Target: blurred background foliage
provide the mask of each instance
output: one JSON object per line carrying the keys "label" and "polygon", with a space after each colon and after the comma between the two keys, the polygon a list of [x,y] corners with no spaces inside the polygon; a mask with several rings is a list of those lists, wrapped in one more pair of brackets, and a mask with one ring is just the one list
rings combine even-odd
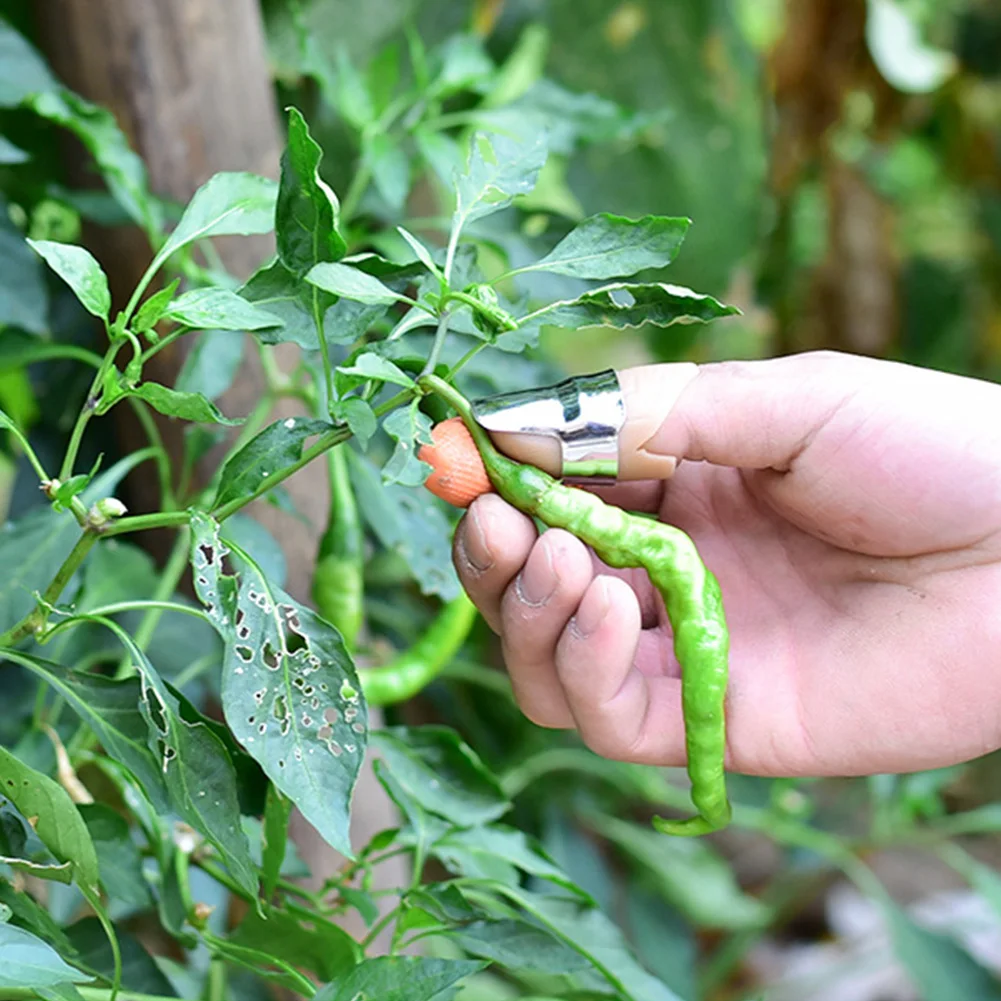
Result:
{"label": "blurred background foliage", "polygon": [[[721,323],[659,331],[545,331],[526,361],[515,353],[469,368],[485,389],[509,388],[546,376],[656,360],[754,358],[824,347],[886,357],[987,379],[1001,380],[1001,4],[984,0],[262,0],[277,101],[301,107],[325,153],[322,167],[367,246],[399,255],[398,221],[440,245],[447,183],[465,127],[548,129],[552,155],[535,192],[473,231],[480,241],[481,267],[498,272],[550,247],[582,217],[598,211],[688,215],[695,224],[668,278],[741,306],[743,316]],[[455,663],[449,677],[396,715],[407,722],[438,720],[458,728],[517,795],[514,823],[541,836],[548,850],[627,930],[643,962],[687,1001],[766,997],[780,1001],[988,1001],[1001,996],[993,971],[1001,971],[1001,886],[991,867],[998,859],[995,759],[931,773],[854,781],[786,782],[734,778],[740,822],[711,843],[652,838],[644,823],[673,794],[657,773],[597,760],[567,735],[537,729],[520,716],[498,667],[500,655],[484,635],[481,657]],[[38,121],[20,110],[2,118],[0,192],[12,210],[0,214],[0,253],[8,270],[22,260],[17,300],[0,297],[0,323],[29,329],[47,295],[57,336],[82,339],[59,289],[13,250],[18,228],[34,236],[73,239],[83,220],[121,221],[112,200],[67,191],[60,178],[59,145]],[[46,385],[26,387],[21,367],[0,370],[0,405],[35,432],[39,450],[83,391],[63,363],[45,369]],[[396,560],[383,556],[368,565],[369,616],[393,640],[406,639],[424,608]],[[546,995],[545,976],[525,986],[482,978],[462,996],[470,1001]],[[0,11],[31,37],[31,2],[6,0]],[[846,843],[883,881],[874,886],[839,854]],[[559,296],[563,279],[548,277],[544,293]],[[33,152],[30,171],[18,157],[21,145]],[[880,886],[921,921],[911,923]],[[0,50],[0,100],[6,85]]]}

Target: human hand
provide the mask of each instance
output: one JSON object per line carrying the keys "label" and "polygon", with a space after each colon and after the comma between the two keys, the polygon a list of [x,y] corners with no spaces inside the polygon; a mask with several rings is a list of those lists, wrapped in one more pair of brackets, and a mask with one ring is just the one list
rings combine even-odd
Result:
{"label": "human hand", "polygon": [[[597,490],[609,503],[652,513],[690,533],[722,589],[731,636],[727,768],[760,775],[846,775],[912,771],[961,762],[1001,747],[1001,386],[887,362],[820,352],[762,362],[650,366],[621,373],[628,412],[645,410],[644,399],[671,397],[677,401],[646,449],[683,460],[670,481],[627,483]],[[570,533],[553,529],[538,537],[532,521],[491,493],[476,499],[456,533],[454,559],[463,585],[499,636],[520,707],[539,726],[577,729],[590,748],[609,758],[679,767],[685,760],[679,672],[662,603],[642,571],[611,571]]]}

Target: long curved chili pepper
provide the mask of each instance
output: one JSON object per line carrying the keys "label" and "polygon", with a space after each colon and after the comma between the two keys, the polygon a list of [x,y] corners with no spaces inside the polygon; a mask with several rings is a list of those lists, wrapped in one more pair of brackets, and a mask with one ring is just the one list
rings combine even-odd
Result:
{"label": "long curved chili pepper", "polygon": [[430,374],[419,379],[421,387],[441,395],[461,415],[482,457],[490,481],[504,500],[550,527],[565,528],[589,545],[600,559],[614,568],[644,568],[662,597],[674,635],[674,651],[682,671],[682,701],[691,796],[699,816],[678,820],[654,818],[655,825],[664,833],[694,836],[721,829],[731,821],[731,808],[727,798],[724,767],[726,739],[724,702],[728,678],[729,637],[718,582],[705,566],[692,540],[676,527],[627,514],[586,491],[563,485],[539,469],[512,461],[497,450],[486,433],[473,418],[468,401],[449,384]]}
{"label": "long curved chili pepper", "polygon": [[384,667],[358,669],[358,673],[367,704],[375,706],[384,706],[404,701],[414,696],[425,687],[445,668],[462,646],[468,636],[477,615],[477,609],[463,591],[458,596],[447,603],[420,640]]}
{"label": "long curved chili pepper", "polygon": [[344,444],[330,450],[328,454],[331,494],[328,526],[321,540],[312,585],[312,595],[319,614],[338,629],[348,649],[353,649],[364,621],[364,533],[356,501],[348,476]]}

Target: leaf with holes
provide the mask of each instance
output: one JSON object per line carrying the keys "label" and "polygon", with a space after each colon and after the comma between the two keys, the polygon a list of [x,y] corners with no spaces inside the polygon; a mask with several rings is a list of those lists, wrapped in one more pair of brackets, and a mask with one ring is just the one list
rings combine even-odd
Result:
{"label": "leaf with holes", "polygon": [[330,430],[333,425],[317,420],[291,417],[273,423],[258,434],[227,460],[223,468],[216,496],[212,508],[217,509],[227,503],[253,495],[264,478],[296,463],[301,457],[306,439]]}
{"label": "leaf with holes", "polygon": [[249,846],[241,826],[235,769],[222,741],[204,722],[191,723],[182,718],[182,708],[177,696],[166,686],[144,653],[130,636],[120,629],[115,629],[141,679],[140,709],[148,728],[147,744],[159,762],[171,804],[183,820],[206,837],[220,853],[236,882],[252,896],[257,893],[257,875],[249,853]]}
{"label": "leaf with holes", "polygon": [[270,583],[246,553],[237,553],[246,569],[241,577],[224,574],[222,564],[229,549],[220,540],[218,525],[208,516],[197,512],[192,516],[192,563],[196,592],[226,642],[222,690],[223,710],[233,734],[332,847],[349,856],[349,801],[367,745],[367,713],[355,668],[336,629]]}
{"label": "leaf with holes", "polygon": [[0,790],[29,821],[38,837],[58,861],[71,863],[77,880],[83,889],[94,890],[99,884],[99,868],[97,856],[89,832],[75,805],[63,788],[53,780],[25,764],[8,750],[0,746]]}

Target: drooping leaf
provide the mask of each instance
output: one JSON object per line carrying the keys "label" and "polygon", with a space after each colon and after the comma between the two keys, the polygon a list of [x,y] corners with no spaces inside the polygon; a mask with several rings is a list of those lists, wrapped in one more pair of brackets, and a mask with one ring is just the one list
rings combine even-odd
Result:
{"label": "drooping leaf", "polygon": [[65,282],[72,290],[85,309],[93,315],[107,321],[111,303],[111,298],[107,277],[97,260],[84,247],[50,241],[28,239],[28,243]]}
{"label": "drooping leaf", "polygon": [[662,268],[673,261],[690,226],[690,219],[649,215],[636,220],[601,212],[584,220],[539,261],[516,269],[513,274],[542,271],[583,279],[603,279],[627,277],[649,268]]}
{"label": "drooping leaf", "polygon": [[547,929],[589,961],[597,972],[616,990],[631,1001],[680,1001],[676,993],[641,967],[629,949],[619,928],[600,909],[582,906],[573,900],[536,894],[517,887],[504,886],[503,895],[518,905],[541,926]]}
{"label": "drooping leaf", "polygon": [[348,827],[350,798],[364,756],[367,739],[367,712],[354,666],[336,629],[270,583],[245,554],[240,554],[246,570],[239,578],[224,574],[221,564],[229,549],[220,540],[217,523],[199,512],[193,516],[191,554],[196,592],[226,643],[222,695],[224,713],[234,736],[260,764],[264,771],[332,846],[347,856],[351,852]]}
{"label": "drooping leaf", "polygon": [[150,237],[158,235],[163,221],[160,203],[150,194],[144,162],[131,148],[113,114],[106,108],[92,103],[64,88],[31,94],[24,103],[36,114],[69,130],[77,136],[93,157],[112,195],[133,221],[142,226]]}
{"label": "drooping leaf", "polygon": [[33,93],[57,89],[59,85],[43,59],[30,43],[5,20],[0,19],[0,107],[8,108],[16,106]]}
{"label": "drooping leaf", "polygon": [[40,879],[53,881],[66,884],[72,883],[74,876],[72,863],[51,863],[39,862],[10,856],[0,855],[0,862],[15,871]]}
{"label": "drooping leaf", "polygon": [[314,1001],[358,1001],[362,998],[384,1001],[446,1001],[453,997],[458,984],[483,968],[487,964],[473,961],[438,959],[419,957],[394,957],[382,956],[366,960],[358,965],[344,978],[321,989],[314,997]]}
{"label": "drooping leaf", "polygon": [[331,922],[317,915],[304,922],[289,912],[271,909],[263,916],[254,911],[249,913],[231,935],[229,939],[234,944],[267,952],[298,968],[305,967],[325,981],[345,976],[361,958],[361,951],[355,941],[347,932]]}
{"label": "drooping leaf", "polygon": [[879,901],[888,924],[895,954],[924,1001],[951,1001],[958,998],[976,998],[980,1001],[999,1001],[1001,997],[1001,982],[952,938],[923,928],[911,920],[904,911],[887,898]]}
{"label": "drooping leaf", "polygon": [[268,786],[265,810],[261,832],[261,889],[262,897],[265,901],[270,900],[281,874],[286,852],[288,825],[292,807],[292,801],[281,793],[273,783]]}
{"label": "drooping leaf", "polygon": [[578,973],[588,969],[590,965],[587,959],[558,938],[543,929],[524,921],[506,919],[502,920],[482,920],[471,922],[449,932],[449,937],[471,955],[490,960],[508,969],[532,971],[558,975]]}
{"label": "drooping leaf", "polygon": [[91,978],[67,964],[50,945],[26,931],[10,924],[0,924],[0,954],[3,958],[0,968],[0,987],[13,988],[48,987],[66,983],[83,982]]}
{"label": "drooping leaf", "polygon": [[605,326],[621,329],[649,323],[659,327],[666,327],[676,323],[706,322],[738,313],[736,307],[724,305],[711,296],[696,293],[684,287],[662,283],[635,284],[616,283],[586,292],[575,299],[550,303],[521,319],[519,323],[538,321],[548,325],[570,328]]}
{"label": "drooping leaf", "polygon": [[483,764],[473,750],[450,728],[437,726],[426,726],[417,728],[397,727],[372,733],[372,742],[397,782],[425,809],[460,826],[468,826],[494,820],[506,812],[510,806],[496,779]]}
{"label": "drooping leaf", "polygon": [[166,318],[195,329],[245,331],[257,330],[281,325],[281,319],[233,292],[222,288],[198,288],[185,293],[172,301],[164,314]]}
{"label": "drooping leaf", "polygon": [[388,305],[398,301],[409,302],[406,297],[395,292],[376,278],[356,268],[340,263],[319,263],[305,275],[306,281],[328,293],[369,305]]}
{"label": "drooping leaf", "polygon": [[307,439],[331,430],[332,425],[318,420],[292,417],[274,422],[249,441],[225,463],[212,509],[216,509],[232,501],[252,495],[265,477],[293,465],[300,459]]}
{"label": "drooping leaf", "polygon": [[176,251],[193,242],[209,237],[227,235],[250,235],[270,232],[273,226],[277,193],[277,185],[272,180],[247,172],[221,172],[216,174],[197,190],[185,209],[179,222],[155,257],[154,263],[158,266]]}
{"label": "drooping leaf", "polygon": [[369,459],[351,451],[349,466],[352,482],[364,518],[385,547],[400,554],[406,562],[424,594],[438,594],[444,600],[450,600],[458,594],[459,584],[450,558],[452,528],[442,509],[428,491],[418,491],[395,484],[384,484],[378,470]]}
{"label": "drooping leaf", "polygon": [[757,899],[744,893],[739,886],[728,863],[705,842],[697,839],[666,838],[651,829],[613,817],[589,813],[589,822],[602,835],[614,843],[641,866],[646,880],[689,920],[704,927],[731,929],[759,927],[769,921],[770,909]]}
{"label": "drooping leaf", "polygon": [[85,890],[94,890],[99,883],[99,867],[95,849],[85,824],[68,794],[58,783],[27,765],[5,748],[0,745],[0,791],[29,821],[41,841],[58,861],[72,863],[75,878]]}
{"label": "drooping leaf", "polygon": [[[8,216],[6,200],[0,197],[0,260],[4,261],[0,273],[0,324],[36,334],[46,333],[47,328],[48,295],[43,275],[43,265]],[[2,48],[3,22],[0,20],[0,48]],[[5,337],[11,336],[5,330]],[[0,64],[3,57],[0,51]]]}
{"label": "drooping leaf", "polygon": [[145,908],[151,904],[151,895],[142,870],[142,859],[137,844],[132,840],[128,822],[116,811],[101,803],[79,805],[78,809],[91,835],[98,859],[102,885],[109,896],[134,907]]}
{"label": "drooping leaf", "polygon": [[339,260],[346,253],[346,243],[337,229],[339,205],[336,195],[320,178],[319,172],[322,150],[312,138],[304,118],[297,109],[288,109],[289,120],[288,143],[281,160],[281,180],[276,204],[275,225],[279,258],[286,269],[296,276],[302,276],[318,263]]}
{"label": "drooping leaf", "polygon": [[207,330],[199,336],[191,350],[187,354],[181,369],[176,378],[174,388],[179,391],[199,394],[210,400],[216,400],[231,386],[243,358],[246,340],[238,331],[222,330]]}
{"label": "drooping leaf", "polygon": [[145,654],[129,635],[119,631],[119,636],[139,676],[141,688],[140,709],[148,728],[147,744],[159,761],[170,801],[178,815],[208,839],[220,853],[236,882],[250,894],[257,894],[257,877],[239,820],[240,814],[236,791],[236,775],[233,764],[220,737],[204,722],[190,722],[182,717],[182,707],[177,695],[162,681]]}
{"label": "drooping leaf", "polygon": [[108,753],[131,773],[159,812],[165,812],[167,800],[160,764],[147,745],[147,727],[139,709],[141,690],[137,677],[117,681],[97,675],[73,671],[57,663],[20,651],[4,651],[7,658],[23,665],[51,685],[90,727]]}
{"label": "drooping leaf", "polygon": [[453,233],[462,229],[469,223],[506,207],[515,196],[531,191],[548,154],[543,134],[538,133],[524,141],[513,140],[499,134],[488,136],[478,132],[473,138],[465,173],[456,178],[456,206],[452,223]]}
{"label": "drooping leaf", "polygon": [[166,416],[202,423],[212,423],[233,426],[243,423],[240,419],[232,420],[224,416],[211,400],[199,393],[178,391],[154,382],[144,382],[132,390],[128,391],[125,395],[135,396],[143,400],[160,413]]}

